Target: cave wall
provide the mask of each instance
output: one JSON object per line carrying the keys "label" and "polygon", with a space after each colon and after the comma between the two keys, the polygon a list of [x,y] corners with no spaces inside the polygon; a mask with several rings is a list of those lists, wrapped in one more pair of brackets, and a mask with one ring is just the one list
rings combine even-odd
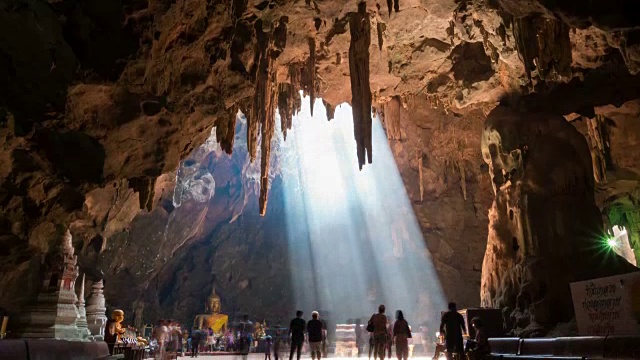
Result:
{"label": "cave wall", "polygon": [[574,315],[569,283],[577,281],[638,270],[608,248],[601,214],[594,197],[594,175],[591,156],[586,138],[561,116],[545,113],[522,113],[499,105],[488,115],[482,137],[482,153],[491,175],[495,197],[489,213],[489,230],[486,254],[484,258],[481,294],[482,305],[503,309],[506,325],[513,335],[526,336],[543,336],[558,323],[570,321]]}
{"label": "cave wall", "polygon": [[489,177],[483,169],[484,163],[478,150],[484,115],[480,109],[463,115],[453,113],[445,114],[435,109],[425,96],[413,98],[404,103],[397,97],[386,104],[381,114],[391,148],[422,231],[427,248],[431,254],[447,300],[457,302],[461,308],[477,306],[480,300],[479,295],[482,259],[485,251],[488,220],[487,211],[493,197]]}

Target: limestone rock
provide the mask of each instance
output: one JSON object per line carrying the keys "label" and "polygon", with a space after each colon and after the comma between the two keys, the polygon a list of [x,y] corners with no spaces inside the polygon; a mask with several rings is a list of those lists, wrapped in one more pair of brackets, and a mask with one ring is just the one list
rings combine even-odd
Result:
{"label": "limestone rock", "polygon": [[[509,325],[515,335],[540,335],[560,322],[568,322],[573,316],[572,300],[568,284],[571,282],[638,270],[613,253],[607,253],[602,218],[593,196],[594,180],[590,153],[584,137],[561,117],[543,113],[533,114],[516,113],[504,107],[497,107],[488,115],[482,139],[482,154],[488,165],[495,193],[495,199],[489,213],[489,234],[483,266],[481,297],[483,306],[513,309]],[[537,330],[529,333],[535,325]]]}

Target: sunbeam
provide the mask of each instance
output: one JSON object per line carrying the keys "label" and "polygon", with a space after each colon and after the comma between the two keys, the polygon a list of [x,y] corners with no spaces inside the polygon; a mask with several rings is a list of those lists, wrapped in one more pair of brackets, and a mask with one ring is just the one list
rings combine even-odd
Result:
{"label": "sunbeam", "polygon": [[381,303],[386,304],[390,318],[398,308],[402,310],[412,326],[426,324],[430,334],[435,333],[441,310],[445,308],[443,293],[420,229],[380,121],[374,118],[373,134],[374,162],[359,172],[350,106],[343,104],[336,109],[335,120],[327,121],[321,99],[315,102],[314,117],[310,116],[309,99],[304,98],[301,112],[293,119],[296,123],[286,141],[278,140],[281,149],[287,231],[292,281],[297,306],[308,314],[313,310],[328,310],[331,323],[343,323],[360,317],[365,322]]}

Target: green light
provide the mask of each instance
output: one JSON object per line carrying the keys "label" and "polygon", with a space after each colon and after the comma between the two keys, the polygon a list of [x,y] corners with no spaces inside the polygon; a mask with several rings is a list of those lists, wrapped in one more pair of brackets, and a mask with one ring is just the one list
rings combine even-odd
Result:
{"label": "green light", "polygon": [[607,244],[612,248],[617,246],[617,242],[615,238],[614,238],[607,240]]}

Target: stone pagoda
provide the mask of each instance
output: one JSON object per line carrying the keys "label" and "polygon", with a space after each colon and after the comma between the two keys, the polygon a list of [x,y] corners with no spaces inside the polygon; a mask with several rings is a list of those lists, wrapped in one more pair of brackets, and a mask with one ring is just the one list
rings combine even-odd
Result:
{"label": "stone pagoda", "polygon": [[82,340],[77,326],[78,312],[76,305],[77,299],[75,291],[75,282],[78,276],[77,257],[74,253],[71,234],[67,230],[60,245],[46,256],[43,265],[43,281],[35,303],[27,307],[26,311],[19,315],[16,324],[15,335],[26,338],[50,338],[72,340]]}
{"label": "stone pagoda", "polygon": [[86,316],[85,301],[84,297],[85,279],[85,274],[83,274],[79,286],[79,293],[78,291],[76,306],[78,310],[78,317],[76,322],[79,332],[79,336],[84,339],[88,338],[91,334],[89,330]]}
{"label": "stone pagoda", "polygon": [[101,340],[104,338],[106,322],[107,322],[105,300],[103,293],[103,280],[98,280],[100,281],[93,282],[89,298],[87,299],[86,308],[86,319],[89,329],[95,340]]}

